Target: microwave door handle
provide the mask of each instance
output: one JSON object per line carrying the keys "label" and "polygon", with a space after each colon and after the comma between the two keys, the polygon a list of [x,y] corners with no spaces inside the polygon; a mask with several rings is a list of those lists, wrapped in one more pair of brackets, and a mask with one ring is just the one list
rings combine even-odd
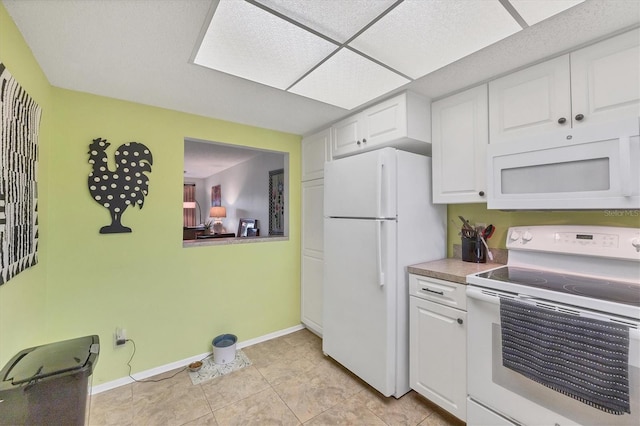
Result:
{"label": "microwave door handle", "polygon": [[632,195],[631,182],[631,163],[630,140],[630,136],[624,136],[619,138],[620,171],[621,187],[621,194],[625,197],[629,197]]}

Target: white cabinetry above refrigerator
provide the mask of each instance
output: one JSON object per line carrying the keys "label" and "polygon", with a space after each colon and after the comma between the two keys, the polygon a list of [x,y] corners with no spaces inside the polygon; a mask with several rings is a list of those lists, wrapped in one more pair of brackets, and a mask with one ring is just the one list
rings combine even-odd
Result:
{"label": "white cabinetry above refrigerator", "polygon": [[331,126],[332,136],[332,157],[337,158],[390,146],[409,151],[426,155],[430,153],[430,100],[411,92],[405,92],[399,95],[368,108],[357,114],[348,117]]}

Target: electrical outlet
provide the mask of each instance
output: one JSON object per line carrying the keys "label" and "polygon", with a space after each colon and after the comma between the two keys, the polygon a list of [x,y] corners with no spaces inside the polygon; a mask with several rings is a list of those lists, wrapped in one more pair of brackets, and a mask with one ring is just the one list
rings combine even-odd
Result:
{"label": "electrical outlet", "polygon": [[125,344],[127,339],[126,336],[126,330],[122,328],[118,327],[117,326],[115,333],[115,344],[116,346],[120,346]]}

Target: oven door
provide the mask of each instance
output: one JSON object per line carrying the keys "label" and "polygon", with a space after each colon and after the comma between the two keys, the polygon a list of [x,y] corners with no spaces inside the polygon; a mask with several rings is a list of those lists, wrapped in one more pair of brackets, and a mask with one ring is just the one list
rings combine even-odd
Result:
{"label": "oven door", "polygon": [[[624,322],[630,328],[629,367],[629,382],[631,414],[615,415],[604,412],[546,387],[516,372],[502,366],[502,349],[500,315],[500,297],[519,298],[517,294],[471,286],[467,286],[468,332],[468,391],[471,402],[476,401],[475,410],[468,410],[468,424],[473,425],[483,424],[482,418],[472,418],[480,406],[487,407],[517,424],[528,425],[636,425],[640,424],[640,324],[632,319],[607,315],[606,318]],[[604,315],[573,307],[544,301],[545,306],[554,306],[591,317],[604,317]],[[533,301],[527,297],[526,301]]]}

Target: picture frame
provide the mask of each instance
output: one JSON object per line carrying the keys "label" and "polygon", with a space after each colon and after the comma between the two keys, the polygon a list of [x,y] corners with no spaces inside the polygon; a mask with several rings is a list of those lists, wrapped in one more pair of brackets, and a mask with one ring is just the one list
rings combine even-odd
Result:
{"label": "picture frame", "polygon": [[254,219],[250,219],[242,218],[239,221],[238,229],[237,233],[237,237],[245,237],[249,236],[248,233],[248,229],[254,229],[258,228],[258,220]]}
{"label": "picture frame", "polygon": [[269,230],[268,234],[271,236],[280,236],[284,235],[284,187],[285,183],[284,178],[284,169],[279,169],[270,171],[269,172]]}
{"label": "picture frame", "polygon": [[217,186],[212,186],[211,191],[211,207],[216,207],[221,206],[221,185],[215,185]]}

